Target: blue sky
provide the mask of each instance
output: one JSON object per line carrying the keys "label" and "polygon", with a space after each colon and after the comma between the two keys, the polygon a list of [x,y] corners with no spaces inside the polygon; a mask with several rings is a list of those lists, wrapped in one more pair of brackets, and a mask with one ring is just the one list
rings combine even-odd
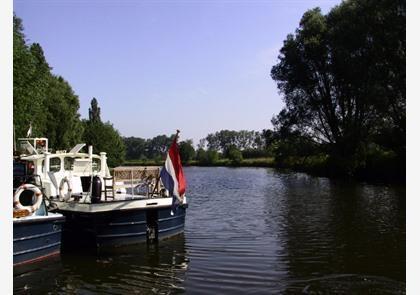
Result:
{"label": "blue sky", "polygon": [[172,134],[177,128],[182,130],[181,139],[192,138],[196,144],[208,134],[222,129],[241,130],[260,130],[271,127],[270,118],[279,112],[283,104],[274,83],[270,77],[270,69],[276,63],[277,55],[287,34],[294,32],[303,13],[307,10],[319,6],[325,14],[341,1],[334,0],[312,1],[185,1],[145,1],[123,0],[119,1],[97,0],[93,1],[71,0],[56,1],[50,0],[16,0],[14,4],[14,12],[22,19],[28,41],[40,43],[53,72],[62,76],[71,84],[80,101],[80,115],[87,118],[90,101],[94,96],[98,99],[103,120],[112,122],[122,135],[150,138],[160,134]]}

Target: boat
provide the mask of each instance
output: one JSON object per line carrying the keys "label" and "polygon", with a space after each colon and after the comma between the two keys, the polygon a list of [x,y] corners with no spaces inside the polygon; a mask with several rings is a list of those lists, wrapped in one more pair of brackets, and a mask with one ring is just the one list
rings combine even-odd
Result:
{"label": "boat", "polygon": [[61,229],[64,222],[65,218],[62,214],[49,212],[46,203],[45,196],[43,192],[42,182],[39,176],[33,173],[31,164],[23,160],[16,158],[13,162],[13,262],[14,268],[57,257],[60,253],[61,249]]}
{"label": "boat", "polygon": [[[182,198],[177,207],[173,205],[173,198],[164,187],[160,177],[161,167],[117,167],[113,169],[111,174],[107,162],[107,157],[104,151],[94,155],[92,146],[87,146],[87,152],[81,152],[86,145],[82,142],[69,151],[61,150],[53,152],[34,153],[22,158],[26,161],[32,163],[35,173],[40,175],[45,192],[51,206],[55,211],[65,216],[65,222],[63,226],[63,246],[67,248],[76,246],[91,247],[97,249],[122,246],[145,242],[153,242],[176,235],[184,231],[185,218],[188,205],[186,198]],[[19,144],[30,150],[36,150],[38,145],[48,145],[48,139],[44,138],[27,139],[21,138]]]}

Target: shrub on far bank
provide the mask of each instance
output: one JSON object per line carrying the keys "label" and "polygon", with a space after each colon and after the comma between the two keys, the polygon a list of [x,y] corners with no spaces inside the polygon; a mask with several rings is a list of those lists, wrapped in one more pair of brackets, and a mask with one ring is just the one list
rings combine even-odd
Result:
{"label": "shrub on far bank", "polygon": [[219,155],[217,151],[213,150],[209,150],[205,151],[205,150],[201,148],[199,149],[198,150],[196,156],[197,160],[200,165],[211,165],[215,164],[218,160],[219,159]]}
{"label": "shrub on far bank", "polygon": [[285,157],[280,161],[276,160],[276,166],[280,168],[290,169],[296,171],[304,172],[315,175],[335,178],[340,177],[354,177],[359,180],[389,182],[405,182],[405,159],[400,159],[395,152],[378,149],[372,149],[366,153],[364,157],[360,157],[357,161],[353,159],[354,170],[349,175],[348,170],[350,159],[333,157],[323,153],[304,157],[300,156],[289,156]]}
{"label": "shrub on far bank", "polygon": [[250,159],[263,158],[267,158],[272,156],[268,150],[266,149],[245,149],[242,151],[242,155],[244,159]]}
{"label": "shrub on far bank", "polygon": [[234,147],[233,145],[228,147],[226,155],[233,165],[239,165],[242,161],[243,159],[241,151],[235,146]]}
{"label": "shrub on far bank", "polygon": [[195,150],[193,146],[192,140],[186,140],[188,141],[183,141],[179,143],[179,151],[182,163],[184,164],[188,164],[195,156]]}

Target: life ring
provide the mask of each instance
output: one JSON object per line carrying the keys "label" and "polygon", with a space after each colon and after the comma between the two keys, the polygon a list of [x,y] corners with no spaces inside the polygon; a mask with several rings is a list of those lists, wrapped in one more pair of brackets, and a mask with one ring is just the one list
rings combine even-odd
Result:
{"label": "life ring", "polygon": [[[14,195],[14,200],[13,204],[16,209],[28,210],[30,213],[34,213],[35,211],[39,209],[42,203],[43,199],[41,190],[36,186],[32,184],[22,184],[16,191]],[[20,196],[25,190],[29,190],[33,192],[35,197],[36,197],[36,200],[34,204],[30,206],[23,206],[20,201]]]}
{"label": "life ring", "polygon": [[[72,186],[70,180],[66,177],[65,177],[61,180],[59,188],[59,197],[60,201],[67,201],[71,198],[72,192]],[[67,192],[68,193],[64,194],[64,186],[65,182],[67,185]]]}

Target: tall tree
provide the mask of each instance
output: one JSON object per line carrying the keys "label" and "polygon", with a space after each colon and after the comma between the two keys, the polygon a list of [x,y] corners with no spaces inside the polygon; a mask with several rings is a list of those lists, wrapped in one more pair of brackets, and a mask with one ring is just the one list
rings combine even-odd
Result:
{"label": "tall tree", "polygon": [[17,137],[25,136],[29,126],[31,123],[34,136],[40,136],[45,130],[46,114],[42,107],[45,98],[46,86],[50,74],[48,65],[43,57],[42,50],[39,45],[29,46],[26,43],[22,22],[18,17],[14,16],[13,19],[13,94],[13,121]]}
{"label": "tall tree", "polygon": [[14,110],[13,115],[14,125],[17,137],[25,136],[29,126],[32,125],[32,136],[47,136],[50,141],[50,146],[56,149],[66,149],[70,148],[81,139],[82,128],[78,113],[79,103],[78,97],[74,93],[71,87],[62,77],[56,76],[51,73],[51,68],[46,60],[41,44],[35,43],[27,45],[23,31],[22,21],[18,17],[14,16],[14,58],[13,62],[14,66]]}
{"label": "tall tree", "polygon": [[193,142],[190,138],[189,140],[181,141],[179,144],[179,150],[182,163],[187,163],[195,157],[195,150],[193,146]]}
{"label": "tall tree", "polygon": [[[118,166],[123,163],[125,156],[125,146],[122,138],[117,130],[113,126],[110,122],[103,123],[98,116],[90,116],[88,120],[83,120],[84,129],[83,138],[87,145],[92,145],[97,152],[106,152],[108,159],[108,164],[112,167]],[[99,109],[97,100],[92,98],[91,105],[91,110]],[[99,112],[95,114],[99,114]]]}
{"label": "tall tree", "polygon": [[283,93],[286,106],[273,121],[277,132],[286,129],[318,142],[329,144],[331,156],[349,161],[350,171],[355,163],[355,156],[361,151],[363,146],[384,122],[392,121],[394,126],[400,128],[400,134],[405,134],[405,51],[405,9],[403,2],[391,0],[381,1],[349,0],[342,3],[326,15],[322,15],[319,7],[305,12],[295,34],[287,36],[279,56],[279,63],[272,68],[271,75],[276,82],[279,90]]}
{"label": "tall tree", "polygon": [[89,120],[92,122],[101,122],[100,111],[100,107],[98,106],[98,102],[96,98],[94,96],[93,99],[91,101],[91,106],[89,109]]}
{"label": "tall tree", "polygon": [[70,85],[60,76],[51,76],[49,80],[48,87],[46,94],[46,99],[43,105],[45,111],[47,115],[47,121],[45,125],[46,130],[45,135],[49,138],[51,146],[57,149],[69,149],[82,140],[83,128],[78,111],[79,107],[79,99],[74,93]]}

